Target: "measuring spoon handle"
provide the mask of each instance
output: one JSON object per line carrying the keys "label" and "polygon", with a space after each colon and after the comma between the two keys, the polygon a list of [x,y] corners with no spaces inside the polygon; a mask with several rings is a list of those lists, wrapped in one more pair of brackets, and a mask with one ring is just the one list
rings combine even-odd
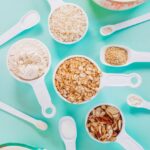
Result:
{"label": "measuring spoon handle", "polygon": [[150,52],[135,52],[134,51],[133,56],[132,58],[134,62],[150,62]]}
{"label": "measuring spoon handle", "polygon": [[55,11],[55,9],[65,3],[64,2],[63,0],[48,0],[48,2],[51,7],[52,12],[54,9]]}
{"label": "measuring spoon handle", "polygon": [[148,110],[150,110],[150,102],[146,101],[145,100],[142,106],[144,108]]}
{"label": "measuring spoon handle", "polygon": [[139,144],[130,136],[128,135],[126,131],[124,131],[121,133],[120,134],[118,137],[116,142],[120,144],[125,150],[144,150],[144,148]]}
{"label": "measuring spoon handle", "polygon": [[116,30],[120,30],[134,25],[144,22],[150,20],[150,13],[147,13],[147,14],[137,17],[133,19],[131,19],[127,21],[122,22],[114,25]]}
{"label": "measuring spoon handle", "polygon": [[[123,87],[128,86],[134,88],[139,87],[141,84],[142,80],[140,75],[136,73],[128,74],[111,74],[103,73],[103,75],[101,79],[101,85],[102,89],[104,87],[109,87],[118,86]],[[134,83],[133,79],[137,80]]]}
{"label": "measuring spoon handle", "polygon": [[76,150],[76,143],[73,139],[72,141],[67,141],[65,142],[66,150]]}
{"label": "measuring spoon handle", "polygon": [[38,101],[41,106],[42,110],[42,112],[43,116],[47,118],[51,118],[54,117],[55,113],[56,115],[56,109],[54,105],[52,103],[51,98],[46,87],[46,85],[44,79],[45,78],[41,78],[37,80],[36,80],[31,84],[33,88],[36,95]]}
{"label": "measuring spoon handle", "polygon": [[6,32],[0,36],[0,46],[1,46],[5,43],[9,41],[11,39],[16,36],[23,31],[23,28],[21,28],[21,25],[19,21],[16,25],[11,28]]}

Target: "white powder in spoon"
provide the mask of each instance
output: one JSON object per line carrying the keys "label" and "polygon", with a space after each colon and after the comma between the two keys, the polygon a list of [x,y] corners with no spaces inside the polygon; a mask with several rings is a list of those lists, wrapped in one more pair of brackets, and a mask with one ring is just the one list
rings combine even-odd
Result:
{"label": "white powder in spoon", "polygon": [[23,39],[14,44],[10,49],[8,57],[8,66],[10,70],[13,74],[21,79],[26,80],[32,80],[36,79],[40,77],[47,71],[49,64],[49,56],[47,47],[41,42],[37,40],[33,39]]}
{"label": "white powder in spoon", "polygon": [[129,104],[133,106],[138,106],[142,104],[142,100],[141,97],[135,95],[131,95],[130,97],[129,95],[128,102]]}

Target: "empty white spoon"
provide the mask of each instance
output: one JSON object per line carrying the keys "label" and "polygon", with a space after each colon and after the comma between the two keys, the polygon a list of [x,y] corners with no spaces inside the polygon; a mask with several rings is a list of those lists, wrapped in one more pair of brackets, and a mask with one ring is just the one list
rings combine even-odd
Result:
{"label": "empty white spoon", "polygon": [[100,31],[101,35],[106,36],[110,35],[117,31],[121,30],[125,28],[130,27],[137,24],[147,21],[149,21],[150,19],[150,13],[147,13],[147,14],[134,18],[127,21],[122,22],[117,24],[111,25],[107,25],[100,28]]}
{"label": "empty white spoon", "polygon": [[76,143],[77,133],[76,124],[73,118],[68,116],[61,118],[61,120],[59,122],[59,129],[60,135],[65,144],[66,148],[66,150],[76,150]]}
{"label": "empty white spoon", "polygon": [[38,12],[33,10],[30,11],[20,19],[20,21],[5,33],[0,36],[0,46],[1,46],[8,41],[22,32],[36,25],[40,22],[40,16]]}
{"label": "empty white spoon", "polygon": [[[127,66],[133,63],[140,62],[150,62],[150,52],[138,52],[128,47],[121,45],[110,45],[103,47],[100,52],[100,59],[103,64],[107,66],[116,67],[120,67]],[[117,47],[122,48],[126,50],[128,55],[128,59],[126,63],[122,65],[112,65],[106,62],[105,55],[108,48],[109,48],[112,47]]]}
{"label": "empty white spoon", "polygon": [[132,94],[128,96],[127,101],[128,105],[132,107],[140,108],[144,108],[150,110],[150,102],[146,101],[141,97],[137,95],[133,94]]}
{"label": "empty white spoon", "polygon": [[21,112],[10,106],[2,102],[0,102],[0,109],[10,114],[19,118],[28,122],[32,124],[37,128],[43,131],[44,131],[48,129],[48,125],[44,122],[40,120],[38,120]]}

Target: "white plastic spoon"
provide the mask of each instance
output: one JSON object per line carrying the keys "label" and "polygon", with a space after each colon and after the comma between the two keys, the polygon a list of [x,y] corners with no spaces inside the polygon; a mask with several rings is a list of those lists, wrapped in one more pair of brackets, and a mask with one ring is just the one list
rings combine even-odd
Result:
{"label": "white plastic spoon", "polygon": [[141,97],[137,95],[133,94],[132,94],[128,96],[127,101],[128,105],[132,107],[140,108],[144,108],[150,110],[150,102],[146,101]]}
{"label": "white plastic spoon", "polygon": [[[110,45],[103,47],[100,52],[100,59],[103,64],[107,66],[116,67],[120,67],[127,66],[133,63],[140,62],[150,62],[150,52],[138,52],[128,47],[121,45]],[[128,59],[126,63],[122,65],[112,65],[106,62],[105,55],[108,48],[109,48],[111,47],[118,47],[126,50],[128,55]],[[117,59],[117,56],[116,57]]]}
{"label": "white plastic spoon", "polygon": [[66,148],[66,150],[76,150],[76,143],[77,133],[76,124],[73,118],[67,116],[67,117],[60,118],[62,119],[59,121],[59,130],[61,137],[65,144]]}
{"label": "white plastic spoon", "polygon": [[4,34],[0,36],[0,46],[1,46],[8,41],[22,32],[38,24],[40,20],[40,16],[38,12],[33,10],[30,11],[25,15],[21,18],[19,22],[5,33]]}
{"label": "white plastic spoon", "polygon": [[101,35],[106,36],[110,35],[117,31],[121,30],[125,28],[130,27],[134,25],[136,25],[143,22],[148,21],[150,20],[150,13],[147,13],[147,14],[134,18],[127,21],[122,22],[117,24],[111,25],[107,25],[100,28],[100,31]]}
{"label": "white plastic spoon", "polygon": [[32,124],[37,128],[43,131],[47,130],[48,129],[48,125],[44,122],[40,120],[35,119],[30,116],[27,115],[23,113],[8,105],[2,102],[0,102],[0,109],[10,114],[19,118],[28,122]]}

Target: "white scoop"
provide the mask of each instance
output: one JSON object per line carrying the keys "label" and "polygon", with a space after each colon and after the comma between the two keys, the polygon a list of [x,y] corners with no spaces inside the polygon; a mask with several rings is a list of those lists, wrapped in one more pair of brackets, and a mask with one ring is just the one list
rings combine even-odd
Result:
{"label": "white scoop", "polygon": [[4,34],[0,36],[0,46],[7,42],[8,41],[22,32],[38,24],[40,20],[40,16],[37,11],[32,10],[30,11],[25,15],[21,18],[19,22],[5,33]]}
{"label": "white scoop", "polygon": [[101,35],[106,36],[110,35],[115,32],[119,30],[121,30],[125,28],[130,27],[137,24],[147,21],[149,21],[150,19],[150,13],[147,13],[147,14],[134,18],[127,21],[122,22],[117,24],[111,25],[107,25],[100,28],[100,31]]}
{"label": "white scoop", "polygon": [[[140,62],[150,62],[150,52],[138,52],[134,50],[131,49],[131,48],[121,45],[110,45],[103,47],[100,52],[100,59],[103,64],[107,66],[116,67],[120,67],[127,66],[133,63]],[[117,47],[122,48],[126,50],[128,54],[128,59],[126,63],[122,65],[112,65],[106,62],[105,58],[105,54],[107,50],[109,47]]]}
{"label": "white scoop", "polygon": [[59,122],[59,130],[61,137],[65,144],[66,148],[66,150],[76,150],[76,143],[77,133],[76,124],[73,118],[67,116],[62,118],[61,119]]}
{"label": "white scoop", "polygon": [[[102,104],[95,107],[95,108],[99,106],[106,105],[112,106],[117,108],[120,112],[121,116],[122,116],[123,124],[122,128],[120,132],[116,138],[116,141],[113,141],[119,144],[126,150],[144,150],[144,148],[131,137],[127,132],[125,128],[125,121],[124,116],[119,108],[118,108],[114,105],[110,104],[112,105],[108,104]],[[103,144],[110,143],[112,142],[102,142],[93,137],[89,132],[89,130],[88,130],[86,125],[87,123],[88,117],[91,111],[91,109],[87,116],[85,124],[86,130],[91,139],[92,139],[98,142]]]}
{"label": "white scoop", "polygon": [[23,113],[8,105],[2,102],[0,102],[0,109],[10,114],[19,118],[28,122],[32,124],[37,128],[43,131],[47,130],[48,129],[48,125],[44,122],[40,120],[35,119],[30,116],[27,115]]}
{"label": "white scoop", "polygon": [[141,97],[137,95],[133,94],[132,94],[128,96],[127,101],[128,105],[132,107],[140,108],[144,108],[150,110],[150,102],[146,101]]}

